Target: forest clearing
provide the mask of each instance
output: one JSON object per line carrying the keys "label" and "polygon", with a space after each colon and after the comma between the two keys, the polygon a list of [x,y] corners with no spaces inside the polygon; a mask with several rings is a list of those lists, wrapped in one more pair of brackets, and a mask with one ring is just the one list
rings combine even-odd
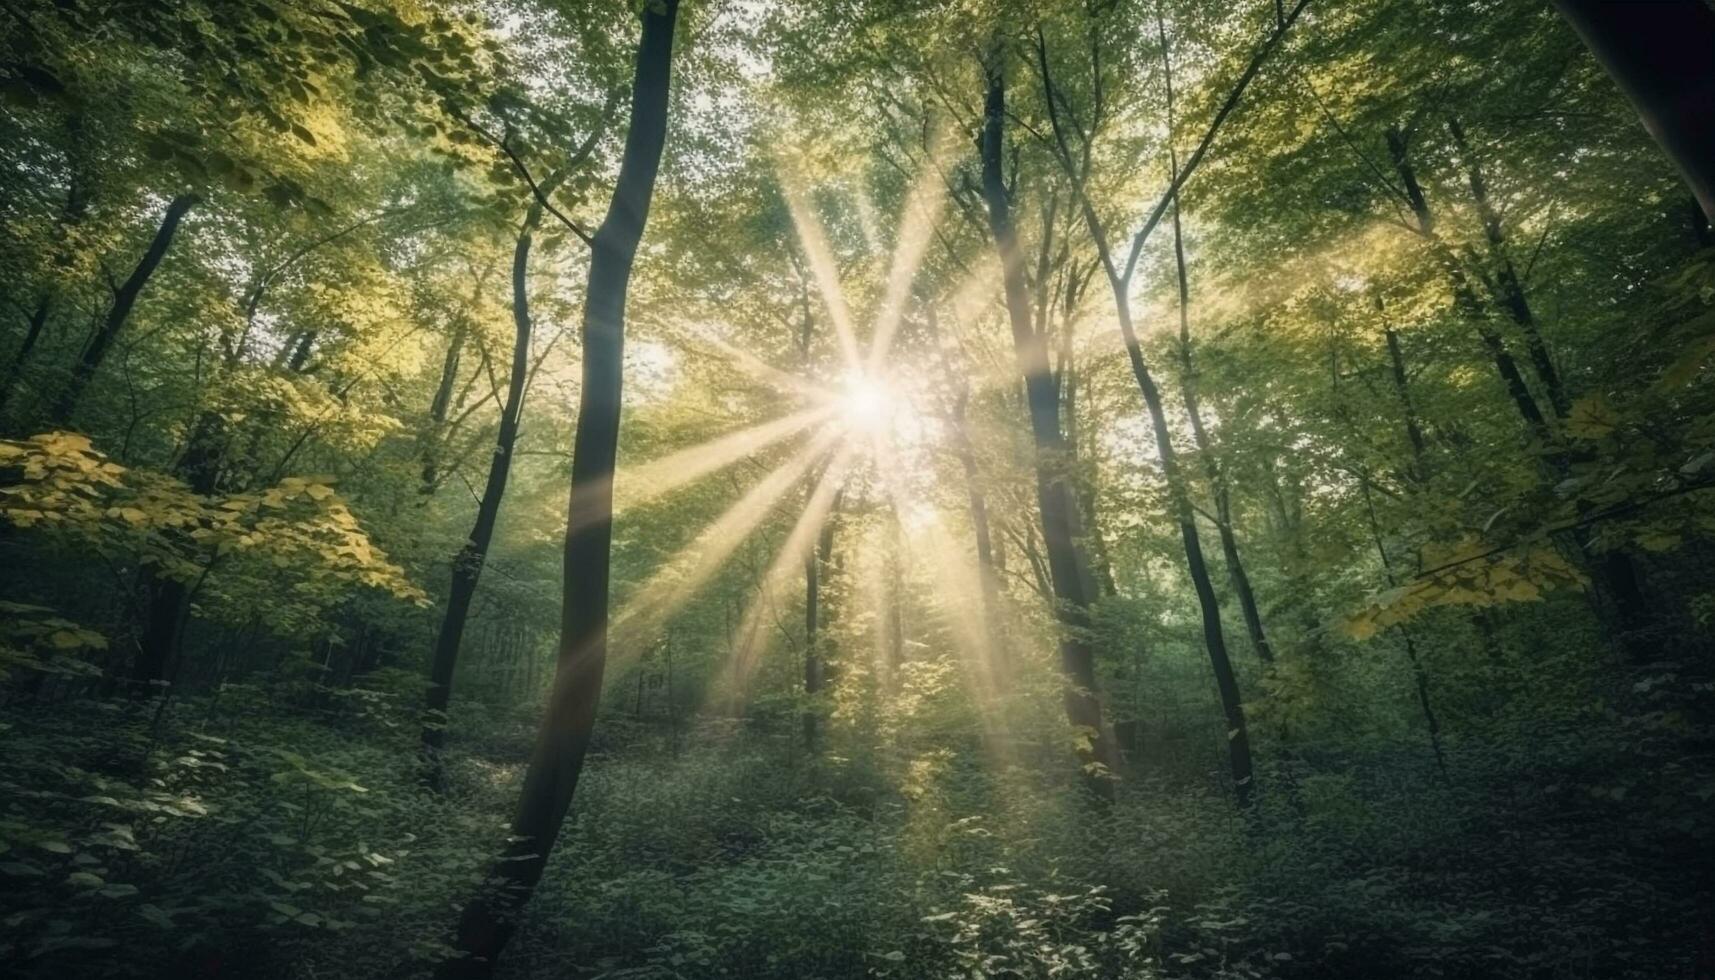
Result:
{"label": "forest clearing", "polygon": [[0,929],[5,977],[1070,980],[1715,980],[1715,1],[1683,0],[0,0]]}

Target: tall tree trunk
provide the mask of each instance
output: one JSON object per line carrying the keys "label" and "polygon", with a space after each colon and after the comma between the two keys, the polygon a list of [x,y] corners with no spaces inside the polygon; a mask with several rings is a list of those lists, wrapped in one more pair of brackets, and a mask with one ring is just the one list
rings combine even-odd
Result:
{"label": "tall tree trunk", "polygon": [[[60,240],[51,257],[50,265],[59,269],[72,265],[74,240],[69,233],[87,217],[90,199],[89,181],[84,171],[85,164],[81,144],[85,138],[82,116],[74,114],[66,120],[71,147],[67,155],[70,172],[66,198],[56,225]],[[26,333],[7,370],[4,381],[0,381],[0,416],[22,384],[25,367],[42,335],[55,305],[56,296],[52,285],[43,288],[28,319]]]}
{"label": "tall tree trunk", "polygon": [[889,519],[889,534],[887,562],[885,566],[887,585],[885,601],[887,605],[887,679],[889,683],[897,683],[898,673],[905,660],[904,606],[906,586],[904,581],[905,565],[904,543],[901,523],[897,508],[890,505],[888,509]]}
{"label": "tall tree trunk", "polygon": [[[1423,715],[1436,765],[1444,781],[1449,777],[1442,743],[1440,722],[1433,706],[1428,673],[1419,656],[1414,636],[1403,623],[1392,627],[1402,641],[1412,675],[1420,709]],[[1373,541],[1389,587],[1394,588],[1398,583],[1384,541],[1372,497],[1370,481],[1365,476],[1360,483]]]}
{"label": "tall tree trunk", "polygon": [[1552,434],[1545,418],[1504,341],[1489,321],[1487,313],[1460,264],[1439,236],[1434,219],[1410,158],[1405,134],[1396,127],[1390,127],[1385,135],[1391,160],[1417,224],[1416,231],[1429,245],[1432,256],[1447,275],[1457,309],[1475,330],[1516,408],[1534,436],[1546,444],[1552,441]]}
{"label": "tall tree trunk", "polygon": [[[1117,584],[1113,575],[1109,550],[1100,528],[1092,459],[1089,472],[1080,475],[1074,484],[1074,491],[1079,510],[1079,517],[1088,543],[1087,584],[1086,591],[1092,600],[1117,595]],[[1072,348],[1072,317],[1064,316],[1061,365],[1059,373],[1067,443],[1075,459],[1080,451],[1079,381],[1080,374]]]}
{"label": "tall tree trunk", "polygon": [[[162,575],[155,566],[145,566],[140,575],[144,597],[143,622],[132,672],[133,696],[147,693],[151,686],[171,679],[172,668],[179,653],[194,587],[185,581]],[[206,497],[219,490],[224,426],[222,417],[212,412],[200,416],[174,469],[174,474],[186,483],[195,494]],[[203,577],[210,565],[205,563]]]}
{"label": "tall tree trunk", "polygon": [[[461,315],[450,339],[443,360],[441,375],[431,402],[428,427],[423,436],[421,450],[421,468],[419,492],[424,495],[433,494],[438,486],[441,444],[459,373],[461,358],[469,325],[468,319]],[[515,285],[514,303],[516,320],[518,298]],[[527,234],[519,238],[519,247],[524,247]]]}
{"label": "tall tree trunk", "polygon": [[1223,554],[1254,652],[1266,664],[1274,659],[1251,583],[1245,569],[1233,526],[1230,494],[1224,470],[1215,456],[1201,414],[1188,312],[1189,290],[1179,203],[1175,193],[1171,216],[1177,279],[1182,393],[1194,438],[1216,506],[1217,527]]}
{"label": "tall tree trunk", "polygon": [[44,292],[40,297],[27,322],[25,334],[7,369],[4,380],[0,382],[0,416],[3,412],[22,383],[24,369],[46,326],[52,309],[52,293]]}
{"label": "tall tree trunk", "polygon": [[1497,302],[1518,326],[1525,339],[1527,352],[1539,383],[1545,392],[1556,417],[1564,419],[1570,411],[1570,401],[1507,249],[1507,241],[1499,212],[1489,197],[1487,183],[1481,165],[1460,123],[1454,118],[1449,118],[1447,128],[1465,164],[1469,186],[1483,225],[1493,268],[1484,278],[1491,288]]}
{"label": "tall tree trunk", "polygon": [[[1391,379],[1402,410],[1405,429],[1413,460],[1411,477],[1415,481],[1420,482],[1428,478],[1426,458],[1426,441],[1409,388],[1409,377],[1405,365],[1398,333],[1389,325],[1384,324],[1384,336],[1389,355]],[[1378,312],[1382,311],[1382,302],[1378,296],[1377,303]]]}
{"label": "tall tree trunk", "polygon": [[945,384],[955,390],[948,415],[952,445],[964,479],[970,521],[972,525],[983,606],[982,619],[988,640],[998,653],[999,584],[1003,569],[987,501],[967,420],[970,400],[970,388],[967,380],[953,368],[941,337],[938,315],[931,304],[925,311]]}
{"label": "tall tree trunk", "polygon": [[[814,544],[805,556],[805,635],[803,683],[806,701],[801,719],[805,746],[811,753],[820,750],[820,713],[818,701],[825,684],[826,666],[824,660],[826,617],[823,602],[822,586],[825,573],[831,569],[834,533],[834,519],[839,507],[841,494],[836,491],[828,514]],[[806,507],[811,506],[810,498],[814,493],[814,480],[806,498]]]}
{"label": "tall tree trunk", "polygon": [[1619,2],[1615,0],[1554,0],[1555,5],[1637,109],[1643,124],[1678,169],[1708,218],[1715,221],[1715,55],[1715,12],[1705,0],[1659,0],[1655,2]]}
{"label": "tall tree trunk", "polygon": [[[1459,263],[1436,232],[1433,216],[1409,158],[1406,141],[1396,127],[1386,133],[1390,154],[1421,234],[1449,277],[1457,308],[1476,329],[1523,421],[1542,445],[1553,450],[1544,459],[1553,478],[1563,478],[1572,460],[1562,448],[1557,448],[1554,433],[1504,343],[1488,321],[1487,314]],[[1590,554],[1588,532],[1580,530],[1572,535],[1578,550],[1586,559],[1596,585],[1596,610],[1601,618],[1603,600],[1610,604],[1618,621],[1621,642],[1635,658],[1648,658],[1653,654],[1637,635],[1654,621],[1633,559],[1623,551],[1611,551],[1599,556]]]}
{"label": "tall tree trunk", "polygon": [[510,840],[490,872],[496,888],[474,897],[462,913],[455,943],[461,957],[442,962],[437,975],[444,980],[489,977],[540,877],[571,804],[595,722],[607,654],[613,490],[623,386],[624,315],[632,270],[651,204],[666,135],[677,0],[663,0],[644,8],[634,78],[629,128],[610,208],[593,238],[583,325],[583,366],[564,557],[565,577],[558,661],[545,712],[528,767]]}
{"label": "tall tree trunk", "polygon": [[[1130,305],[1130,277],[1134,268],[1130,259],[1123,273],[1117,264],[1105,228],[1083,188],[1084,174],[1072,161],[1057,115],[1049,109],[1062,164],[1074,184],[1077,199],[1090,235],[1109,282],[1130,367],[1144,399],[1157,445],[1158,456],[1179,526],[1188,572],[1199,602],[1204,637],[1226,722],[1229,763],[1236,799],[1242,809],[1250,804],[1254,773],[1241,695],[1225,642],[1218,601],[1200,543],[1195,514],[1171,438],[1160,393],[1148,367],[1136,330]],[[1175,155],[1170,154],[1170,181],[1168,195],[1160,207],[1177,207],[1177,190],[1199,158],[1195,155],[1182,174]],[[1055,102],[1045,42],[1039,40],[1038,51],[1042,79],[1051,108]],[[1168,131],[1173,131],[1171,64],[1166,62]],[[1284,25],[1269,38],[1259,58],[1277,42]],[[1166,33],[1158,18],[1165,61]],[[1247,76],[1228,101],[1234,105]],[[1142,232],[1133,244],[1132,257],[1141,246]],[[1213,126],[1204,142],[1213,137]],[[1145,233],[1154,225],[1146,222]]]}
{"label": "tall tree trunk", "polygon": [[1092,790],[1109,798],[1113,790],[1106,773],[1117,773],[1119,761],[1104,721],[1098,692],[1093,649],[1087,637],[1090,597],[1086,591],[1084,562],[1077,545],[1079,534],[1077,507],[1065,470],[1070,458],[1059,421],[1059,397],[1050,368],[1046,337],[1035,329],[1023,262],[1011,211],[1011,195],[1003,175],[1006,106],[1003,45],[994,44],[985,59],[985,114],[981,141],[982,189],[992,238],[1001,264],[1005,302],[1011,327],[1017,365],[1023,379],[1034,447],[1037,500],[1058,616],[1062,625],[1060,641],[1061,667],[1066,679],[1065,704],[1069,721],[1086,739],[1081,753]]}
{"label": "tall tree trunk", "polygon": [[95,335],[86,346],[73,370],[71,377],[53,407],[49,418],[55,426],[63,426],[71,420],[81,396],[125,326],[139,296],[170,248],[183,218],[200,200],[196,195],[184,194],[171,199],[162,221],[140,261],[128,278],[114,290],[113,303]]}
{"label": "tall tree trunk", "polygon": [[[509,477],[528,375],[532,325],[529,308],[528,265],[534,236],[543,212],[539,201],[530,206],[516,242],[512,270],[513,315],[515,331],[509,381],[486,483],[471,533],[453,561],[449,596],[433,652],[421,743],[423,785],[437,793],[444,789],[444,750],[452,685],[466,622],[494,532]],[[457,355],[449,351],[450,370],[443,371],[442,390],[451,393],[448,377],[456,375]],[[543,193],[550,193],[563,179],[563,170],[542,182]],[[437,397],[444,421],[445,404]]]}

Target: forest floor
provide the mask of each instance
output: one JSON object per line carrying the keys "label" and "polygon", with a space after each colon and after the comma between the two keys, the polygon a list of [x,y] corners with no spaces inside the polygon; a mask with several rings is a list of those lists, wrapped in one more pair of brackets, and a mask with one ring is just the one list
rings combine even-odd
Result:
{"label": "forest floor", "polygon": [[[1591,791],[1616,764],[1598,740],[1545,732],[1532,759],[1455,740],[1445,783],[1419,744],[1373,745],[1363,757],[1301,746],[1263,771],[1272,791],[1243,817],[1220,790],[1217,770],[1135,775],[1110,807],[1087,803],[1066,783],[1055,746],[1027,747],[1005,766],[985,763],[978,745],[909,746],[866,755],[838,742],[812,758],[785,737],[729,720],[706,720],[681,733],[621,717],[604,721],[569,826],[502,971],[505,977],[1429,977],[1662,977],[1682,975],[1709,939],[1694,871],[1670,822],[1639,822],[1651,789]],[[8,840],[26,841],[0,857],[5,880],[0,954],[23,966],[14,976],[359,977],[426,970],[500,840],[532,729],[528,709],[492,713],[466,702],[453,720],[464,732],[447,796],[430,798],[399,765],[413,731],[395,698],[380,689],[332,690],[302,685],[272,691],[241,686],[169,706],[94,700],[9,704],[0,773]]]}

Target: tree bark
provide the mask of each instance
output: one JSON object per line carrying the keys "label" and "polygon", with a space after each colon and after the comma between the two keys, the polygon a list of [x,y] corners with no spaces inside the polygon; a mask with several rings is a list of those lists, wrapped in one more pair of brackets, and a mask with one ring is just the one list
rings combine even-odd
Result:
{"label": "tree bark", "polygon": [[114,290],[114,300],[98,331],[82,352],[67,385],[56,401],[50,415],[53,425],[62,426],[70,422],[82,395],[125,326],[138,298],[170,248],[183,218],[200,200],[196,195],[186,194],[175,197],[169,204],[162,221],[140,261],[128,278]]}
{"label": "tree bark", "polygon": [[947,416],[953,449],[964,478],[968,509],[973,532],[983,606],[982,621],[992,649],[997,653],[1003,649],[998,642],[999,584],[1003,572],[987,501],[967,420],[970,398],[969,382],[953,369],[941,339],[939,319],[933,305],[925,310],[945,384],[954,390]]}
{"label": "tree bark", "polygon": [[25,334],[7,370],[5,380],[0,383],[0,415],[4,410],[22,383],[24,369],[46,326],[52,307],[52,295],[44,291],[29,317]]}
{"label": "tree bark", "polygon": [[[542,207],[538,201],[529,208],[515,246],[512,274],[513,314],[515,333],[508,387],[499,422],[494,451],[472,531],[454,559],[448,601],[434,647],[421,741],[424,787],[438,793],[444,790],[444,751],[451,691],[466,622],[490,545],[509,478],[529,370],[532,323],[529,308],[528,268],[533,236],[541,221]],[[456,353],[448,351],[449,370],[443,370],[442,391],[451,393],[448,378],[456,374]],[[563,178],[563,171],[543,181],[543,193],[551,193]],[[445,403],[438,394],[437,399],[444,420]]]}
{"label": "tree bark", "polygon": [[1489,197],[1486,177],[1458,119],[1449,118],[1447,128],[1466,167],[1469,186],[1483,225],[1493,267],[1492,274],[1484,276],[1498,302],[1519,328],[1525,339],[1527,352],[1536,375],[1557,418],[1565,418],[1570,412],[1570,400],[1540,330],[1521,281],[1508,253],[1505,233],[1499,212]]}
{"label": "tree bark", "polygon": [[461,957],[442,962],[437,973],[442,980],[489,977],[543,871],[574,796],[597,713],[607,655],[613,486],[622,400],[625,305],[636,254],[646,224],[666,137],[674,34],[679,0],[665,0],[644,8],[634,76],[630,122],[615,188],[606,216],[593,237],[583,325],[583,365],[564,556],[565,577],[558,660],[544,715],[528,767],[510,840],[490,872],[494,888],[474,897],[462,914],[455,943]]}
{"label": "tree bark", "polygon": [[985,111],[981,140],[982,188],[990,231],[1002,268],[1004,295],[1013,337],[1016,362],[1023,379],[1034,449],[1038,506],[1061,631],[1060,643],[1061,665],[1066,684],[1065,705],[1069,721],[1086,740],[1080,753],[1089,785],[1100,796],[1112,798],[1110,774],[1118,772],[1119,761],[1101,712],[1093,650],[1088,638],[1090,597],[1086,590],[1084,562],[1077,545],[1079,536],[1077,506],[1064,469],[1070,458],[1059,421],[1059,397],[1050,368],[1046,339],[1034,326],[1023,261],[1011,212],[1011,195],[1003,176],[1006,105],[1003,47],[997,42],[985,58]]}
{"label": "tree bark", "polygon": [[1217,527],[1223,554],[1254,652],[1264,663],[1271,663],[1274,658],[1251,583],[1245,569],[1233,526],[1230,493],[1224,470],[1215,456],[1201,415],[1188,313],[1188,278],[1178,197],[1175,193],[1171,216],[1178,292],[1182,397],[1190,420],[1194,439],[1216,506]]}
{"label": "tree bark", "polygon": [[[1458,310],[1475,327],[1522,419],[1540,444],[1551,449],[1543,461],[1554,479],[1563,478],[1571,462],[1564,448],[1556,446],[1555,435],[1503,341],[1488,322],[1487,314],[1459,263],[1436,232],[1434,219],[1408,155],[1406,140],[1396,127],[1386,133],[1390,155],[1417,223],[1417,232],[1426,240],[1448,276]],[[1610,602],[1618,619],[1618,632],[1621,642],[1635,658],[1647,658],[1653,654],[1637,635],[1654,621],[1634,563],[1626,552],[1613,551],[1601,556],[1591,555],[1587,531],[1572,536],[1579,552],[1586,560],[1596,586],[1597,613],[1602,616],[1601,600]]]}
{"label": "tree bark", "polygon": [[1504,341],[1489,322],[1487,314],[1464,271],[1440,237],[1431,211],[1410,159],[1405,136],[1396,126],[1385,133],[1391,160],[1417,224],[1416,232],[1429,243],[1432,254],[1447,275],[1457,309],[1474,328],[1516,408],[1534,436],[1546,444],[1552,440],[1552,434],[1545,418]]}
{"label": "tree bark", "polygon": [[[1398,334],[1391,326],[1384,325],[1384,336],[1389,355],[1392,382],[1401,404],[1406,434],[1413,456],[1412,478],[1419,483],[1428,478],[1426,457],[1427,443],[1410,394],[1408,375]],[[1378,297],[1377,306],[1381,311],[1381,301]]]}
{"label": "tree bark", "polygon": [[[1105,228],[1083,188],[1084,175],[1073,162],[1058,118],[1045,42],[1038,41],[1039,67],[1061,162],[1072,182],[1088,231],[1109,282],[1128,361],[1145,403],[1157,444],[1158,456],[1179,526],[1189,575],[1199,602],[1204,638],[1225,716],[1229,762],[1236,798],[1242,809],[1250,803],[1254,772],[1241,696],[1225,642],[1218,601],[1205,560],[1190,498],[1178,463],[1159,390],[1149,370],[1136,332],[1130,305],[1130,278],[1141,238],[1136,239],[1123,273],[1116,263]],[[1168,196],[1162,206],[1177,207],[1177,191],[1199,158],[1196,154],[1181,173],[1176,157],[1170,154],[1170,182]],[[1168,131],[1173,130],[1171,63],[1166,64]],[[1264,44],[1264,54],[1277,42],[1281,28]],[[1165,58],[1167,52],[1165,29],[1159,22]],[[1248,75],[1229,101],[1234,103]],[[1307,0],[1302,0],[1294,10],[1301,10]]]}
{"label": "tree bark", "polygon": [[1555,5],[1636,108],[1644,125],[1676,167],[1698,201],[1705,216],[1715,221],[1715,55],[1715,11],[1703,0],[1659,0],[1655,2],[1623,2],[1619,0],[1554,0]]}
{"label": "tree bark", "polygon": [[[68,134],[71,139],[71,150],[67,153],[70,172],[66,197],[57,225],[60,241],[51,257],[51,266],[62,268],[69,266],[73,260],[73,241],[70,231],[82,223],[88,212],[90,199],[89,181],[85,173],[80,143],[84,136],[82,116],[74,115],[68,118]],[[55,291],[50,286],[43,289],[28,319],[26,333],[7,370],[6,377],[0,384],[0,417],[22,384],[25,367],[42,335],[55,305]]]}
{"label": "tree bark", "polygon": [[[826,670],[823,653],[826,618],[823,608],[822,584],[825,572],[831,568],[834,533],[834,519],[839,507],[841,494],[836,491],[828,514],[814,544],[805,556],[805,637],[803,685],[806,701],[801,719],[805,745],[812,754],[820,749],[820,711],[817,702],[824,687]],[[809,507],[815,481],[813,480],[805,502]]]}
{"label": "tree bark", "polygon": [[[419,493],[429,495],[434,493],[439,481],[441,443],[458,376],[465,338],[469,325],[463,316],[455,327],[444,356],[441,375],[431,402],[428,427],[423,436]],[[519,248],[526,248],[527,233],[519,237]],[[517,306],[519,301],[515,282],[515,321],[518,315]]]}

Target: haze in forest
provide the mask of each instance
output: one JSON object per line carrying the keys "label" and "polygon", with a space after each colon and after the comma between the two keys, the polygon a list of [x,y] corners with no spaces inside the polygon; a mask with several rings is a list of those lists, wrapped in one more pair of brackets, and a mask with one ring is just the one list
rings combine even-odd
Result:
{"label": "haze in forest", "polygon": [[197,0],[0,0],[0,961],[7,977],[1210,980],[1715,977],[1715,508],[1715,6],[1701,0]]}

